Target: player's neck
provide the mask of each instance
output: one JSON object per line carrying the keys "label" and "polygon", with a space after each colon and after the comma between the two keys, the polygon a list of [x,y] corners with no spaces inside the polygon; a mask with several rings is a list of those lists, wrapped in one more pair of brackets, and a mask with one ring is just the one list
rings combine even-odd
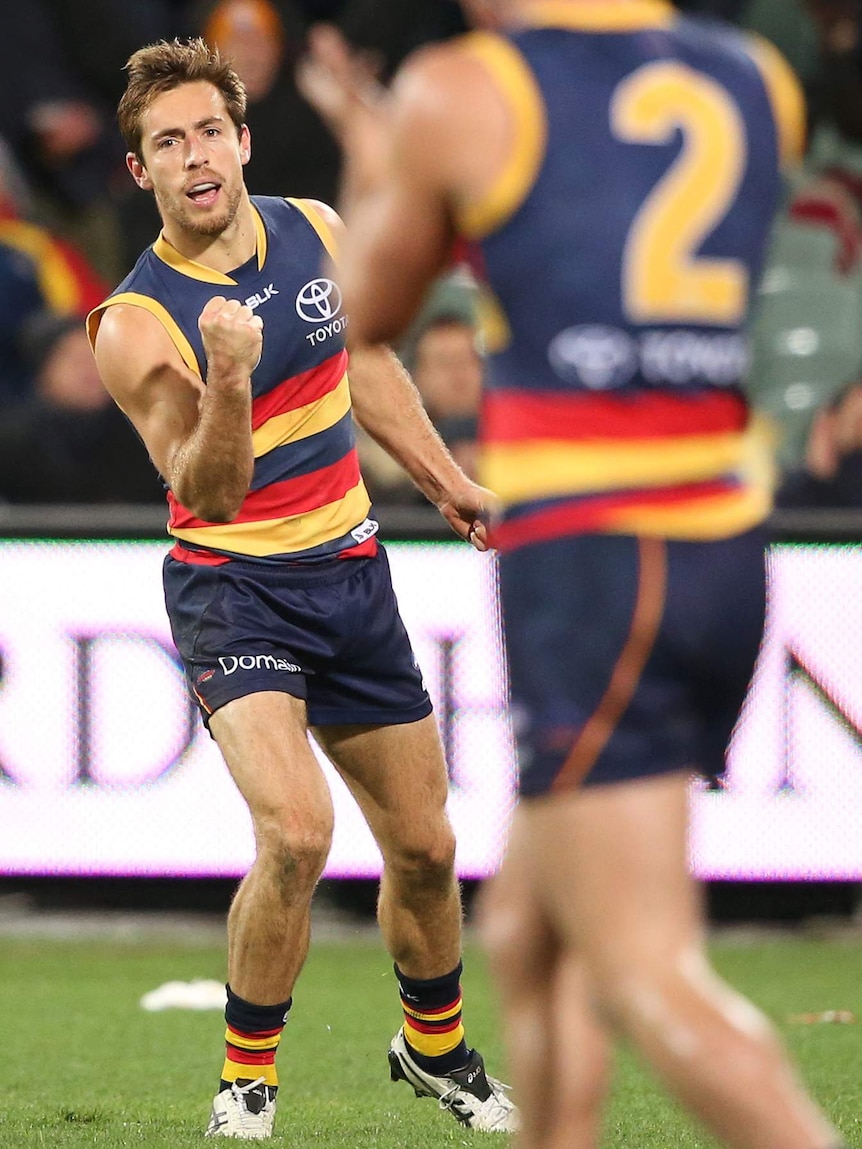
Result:
{"label": "player's neck", "polygon": [[247,193],[244,192],[234,219],[223,231],[215,235],[207,235],[186,229],[173,220],[163,220],[162,234],[165,240],[185,258],[215,271],[226,274],[243,265],[254,255],[257,248],[257,233],[253,208]]}

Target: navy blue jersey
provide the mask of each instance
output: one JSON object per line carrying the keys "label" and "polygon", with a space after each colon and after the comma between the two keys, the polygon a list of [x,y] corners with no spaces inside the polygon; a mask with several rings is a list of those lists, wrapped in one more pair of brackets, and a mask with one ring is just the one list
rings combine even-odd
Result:
{"label": "navy blue jersey", "polygon": [[169,491],[170,531],[178,540],[175,557],[190,561],[237,555],[259,558],[317,559],[333,554],[373,551],[376,524],[369,520],[370,501],[359,470],[351,411],[344,333],[347,321],[338,285],[322,271],[328,237],[326,225],[310,204],[271,197],[252,197],[258,239],[255,255],[227,276],[181,256],[162,236],[141,256],[132,272],[106,301],[91,314],[88,325],[93,342],[103,310],[118,303],[142,307],[161,321],[189,369],[203,379],[207,368],[197,320],[208,300],[217,294],[244,302],[264,318],[263,355],[252,376],[252,426],[255,467],[250,489],[236,518],[230,524],[210,524],[197,519]]}
{"label": "navy blue jersey", "polygon": [[741,386],[748,367],[747,320],[777,200],[781,159],[799,145],[802,105],[793,78],[773,49],[727,26],[683,17],[662,0],[643,0],[627,5],[538,5],[534,24],[502,37],[478,34],[463,43],[489,67],[511,106],[516,138],[509,164],[482,204],[472,206],[461,222],[466,235],[478,241],[488,282],[504,316],[508,339],[491,356],[483,416],[483,480],[503,497],[507,516],[495,539],[504,548],[587,529],[696,538],[720,537],[751,527],[770,508],[766,464]]}

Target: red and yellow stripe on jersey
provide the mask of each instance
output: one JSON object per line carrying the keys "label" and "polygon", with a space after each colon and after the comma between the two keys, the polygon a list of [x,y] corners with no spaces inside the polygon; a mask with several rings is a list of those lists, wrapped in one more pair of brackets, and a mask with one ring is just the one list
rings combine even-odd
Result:
{"label": "red and yellow stripe on jersey", "polygon": [[291,554],[309,551],[342,536],[366,518],[371,504],[361,476],[355,445],[341,451],[352,438],[350,407],[346,351],[341,351],[316,369],[287,380],[252,403],[252,423],[255,472],[252,487],[235,519],[230,524],[209,524],[195,518],[168,492],[171,513],[169,531],[180,541],[212,549],[256,556]]}
{"label": "red and yellow stripe on jersey", "polygon": [[497,493],[508,510],[504,521],[495,530],[495,544],[503,550],[565,534],[592,531],[702,539],[725,537],[756,524],[769,512],[772,486],[771,437],[765,424],[751,420],[745,402],[737,393],[713,392],[683,398],[663,393],[640,392],[627,397],[583,394],[489,392],[484,401],[482,481]]}

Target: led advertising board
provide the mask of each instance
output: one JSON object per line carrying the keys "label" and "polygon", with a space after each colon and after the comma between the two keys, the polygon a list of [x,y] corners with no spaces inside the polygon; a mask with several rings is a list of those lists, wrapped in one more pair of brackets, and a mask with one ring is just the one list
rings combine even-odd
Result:
{"label": "led advertising board", "polygon": [[[0,873],[21,875],[236,876],[246,871],[254,853],[248,814],[215,747],[187,698],[160,591],[164,543],[12,541],[0,542]],[[766,643],[731,753],[726,788],[712,792],[693,784],[691,857],[694,870],[704,878],[862,878],[862,601],[862,547],[830,545],[779,546],[772,549],[773,586]],[[395,543],[388,546],[400,607],[435,706],[450,768],[449,812],[458,838],[457,866],[461,877],[486,877],[498,865],[513,804],[515,757],[505,703],[506,687],[493,559],[456,543]],[[377,876],[380,856],[351,795],[320,754],[336,806],[336,831],[326,876]]]}

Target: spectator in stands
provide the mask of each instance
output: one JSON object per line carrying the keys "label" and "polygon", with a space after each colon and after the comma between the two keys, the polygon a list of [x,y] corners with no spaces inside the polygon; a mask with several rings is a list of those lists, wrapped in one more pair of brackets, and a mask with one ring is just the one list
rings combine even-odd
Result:
{"label": "spectator in stands", "polygon": [[140,43],[172,34],[177,26],[171,0],[31,0],[3,5],[3,35],[0,39],[0,130],[22,166],[37,205],[40,221],[86,250],[90,260],[110,283],[125,273],[123,233],[111,184],[121,176],[125,187],[124,148],[114,121],[114,109],[123,85],[123,63]]}
{"label": "spectator in stands", "polygon": [[5,417],[3,411],[6,404],[26,398],[31,389],[31,374],[18,346],[18,338],[22,325],[43,306],[43,298],[32,260],[22,251],[0,239],[0,420]]}
{"label": "spectator in stands", "polygon": [[[80,180],[87,157],[98,144],[104,127],[94,102],[74,76],[68,61],[67,49],[57,29],[47,0],[31,0],[26,4],[5,5],[3,17],[3,35],[0,39],[0,130],[24,166],[31,181],[38,184],[50,184],[51,193],[67,198],[77,198],[81,193]],[[92,29],[88,26],[87,35],[92,36]]]}
{"label": "spectator in stands", "polygon": [[748,5],[746,20],[764,20],[766,32],[792,25],[810,37],[816,67],[807,67],[814,117],[805,168],[789,190],[785,209],[776,221],[752,331],[754,355],[751,386],[755,404],[778,421],[779,459],[783,469],[777,498],[780,506],[862,506],[862,437],[859,432],[862,385],[856,381],[862,366],[862,42],[860,38],[862,4],[854,0],[756,0]]}
{"label": "spectator in stands", "polygon": [[0,499],[10,503],[163,503],[164,493],[144,447],[102,385],[82,322],[79,317],[43,311],[31,317],[23,326],[20,339],[22,354],[34,374],[32,395],[4,409],[0,421]]}
{"label": "spectator in stands", "polygon": [[470,477],[476,478],[478,417],[483,375],[483,366],[476,325],[471,316],[456,310],[440,310],[427,320],[416,339],[412,354],[412,376],[434,425],[458,463]]}
{"label": "spectator in stands", "polygon": [[44,310],[57,314],[78,316],[81,322],[88,311],[104,298],[107,288],[80,252],[45,228],[31,222],[23,216],[20,186],[16,171],[6,152],[0,151],[0,405],[24,398],[31,390],[31,367],[22,354],[19,337],[22,328],[29,318]]}
{"label": "spectator in stands", "polygon": [[295,69],[304,45],[306,23],[299,8],[282,0],[279,5],[269,0],[209,0],[196,10],[193,29],[229,59],[248,90],[247,120],[252,138],[251,158],[244,173],[250,193],[285,195],[333,202],[336,197],[341,154],[327,127],[299,93],[295,81]]}
{"label": "spectator in stands", "polygon": [[[421,313],[397,350],[419,391],[428,414],[449,449],[460,465],[471,477],[475,477],[477,448],[477,421],[483,369],[478,322],[478,291],[468,276],[458,271],[444,276],[435,284]],[[366,484],[376,506],[392,505],[421,506],[427,501],[404,473],[361,428],[357,427],[357,447]]]}
{"label": "spectator in stands", "polygon": [[816,88],[819,115],[833,124],[839,134],[844,140],[862,144],[862,8],[858,0],[804,0],[804,7],[815,31],[819,57]]}
{"label": "spectator in stands", "polygon": [[778,507],[862,508],[862,380],[858,377],[862,363],[862,236],[858,207],[840,186],[824,178],[802,186],[777,226],[758,313],[752,329],[754,358],[749,387],[755,407],[774,421],[778,440],[779,473],[777,500]]}

